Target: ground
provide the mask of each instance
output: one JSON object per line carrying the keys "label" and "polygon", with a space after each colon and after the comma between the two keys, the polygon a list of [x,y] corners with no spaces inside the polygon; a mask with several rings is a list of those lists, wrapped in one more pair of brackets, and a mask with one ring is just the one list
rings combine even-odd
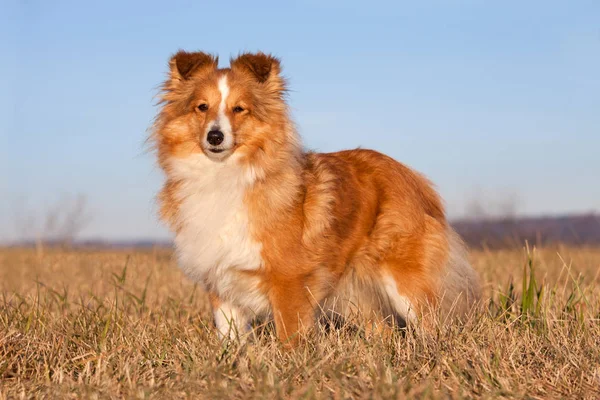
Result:
{"label": "ground", "polygon": [[269,324],[245,345],[220,342],[214,331],[205,294],[179,271],[169,250],[131,250],[109,251],[38,249],[0,249],[0,398],[317,398],[529,398],[600,398],[600,249],[560,247],[527,250],[523,248],[499,251],[473,251],[470,256],[484,283],[484,301],[480,310],[462,324],[448,324],[441,320],[433,333],[414,328],[387,335],[368,336],[361,327],[348,326],[332,330],[321,324],[295,351],[285,350],[273,339],[273,328]]}

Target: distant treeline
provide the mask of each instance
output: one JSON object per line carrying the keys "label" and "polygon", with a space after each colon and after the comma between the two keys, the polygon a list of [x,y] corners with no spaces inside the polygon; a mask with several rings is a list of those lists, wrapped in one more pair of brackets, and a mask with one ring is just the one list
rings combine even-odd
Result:
{"label": "distant treeline", "polygon": [[[571,215],[555,217],[519,217],[492,219],[463,220],[451,222],[453,226],[470,247],[483,247],[496,248],[522,246],[527,240],[530,244],[538,246],[559,243],[574,245],[600,245],[600,215],[592,213],[584,215]],[[168,240],[151,240],[79,240],[72,243],[68,247],[106,249],[147,248],[172,248],[172,242]],[[50,247],[63,247],[63,242],[44,241],[42,245]],[[17,246],[37,246],[35,241],[24,241],[12,245]]]}
{"label": "distant treeline", "polygon": [[556,243],[561,243],[575,245],[600,245],[600,215],[594,213],[583,215],[571,215],[555,217],[523,217],[482,220],[466,220],[456,221],[451,224],[471,247],[488,247],[495,248],[521,245],[526,241],[534,245],[546,245]]}

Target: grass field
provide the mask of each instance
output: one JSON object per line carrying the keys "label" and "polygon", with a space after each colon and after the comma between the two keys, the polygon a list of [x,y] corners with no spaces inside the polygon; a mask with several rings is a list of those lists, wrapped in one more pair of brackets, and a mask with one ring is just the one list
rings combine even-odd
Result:
{"label": "grass field", "polygon": [[316,329],[298,349],[286,352],[274,341],[272,326],[268,326],[244,347],[234,343],[220,343],[214,332],[205,295],[181,274],[168,251],[75,251],[20,249],[0,249],[0,399],[41,397],[56,398],[454,398],[600,398],[600,249],[555,248],[538,249],[528,257],[524,249],[472,252],[472,260],[484,283],[484,303],[481,310],[463,325],[440,325],[435,332],[428,333],[415,329],[384,336],[366,337],[362,329]]}

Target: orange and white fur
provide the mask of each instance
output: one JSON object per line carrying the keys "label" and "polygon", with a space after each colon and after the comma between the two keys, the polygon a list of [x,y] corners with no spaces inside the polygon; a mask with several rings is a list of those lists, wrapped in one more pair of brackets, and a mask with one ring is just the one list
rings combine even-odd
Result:
{"label": "orange and white fur", "polygon": [[262,53],[245,53],[231,60],[230,68],[219,69],[217,58],[204,53],[179,51],[170,61],[170,75],[163,87],[161,109],[156,121],[152,138],[156,148],[159,164],[166,174],[166,182],[159,196],[161,217],[175,233],[176,252],[181,268],[208,291],[218,332],[226,337],[247,332],[253,317],[271,315],[274,319],[278,337],[284,341],[312,326],[319,311],[325,309],[344,314],[358,313],[377,323],[388,317],[410,323],[432,314],[428,310],[437,309],[444,313],[463,315],[479,296],[478,278],[468,262],[464,245],[447,223],[441,200],[425,178],[389,157],[371,150],[353,150],[330,153],[305,152],[289,115],[285,99],[286,88],[278,59]]}

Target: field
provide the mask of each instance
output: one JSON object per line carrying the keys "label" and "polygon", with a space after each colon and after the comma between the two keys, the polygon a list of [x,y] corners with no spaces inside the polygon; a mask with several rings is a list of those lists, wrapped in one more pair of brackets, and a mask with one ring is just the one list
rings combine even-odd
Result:
{"label": "field", "polygon": [[332,330],[321,324],[295,351],[285,351],[273,338],[273,326],[265,326],[245,345],[219,342],[213,330],[206,296],[179,272],[168,250],[109,251],[38,249],[0,249],[0,398],[316,398],[540,398],[600,398],[600,249],[556,247],[533,250],[473,251],[470,257],[484,284],[484,301],[479,311],[463,324],[448,325],[440,322],[434,333],[411,328],[389,335],[367,336],[360,326],[347,326]]}

